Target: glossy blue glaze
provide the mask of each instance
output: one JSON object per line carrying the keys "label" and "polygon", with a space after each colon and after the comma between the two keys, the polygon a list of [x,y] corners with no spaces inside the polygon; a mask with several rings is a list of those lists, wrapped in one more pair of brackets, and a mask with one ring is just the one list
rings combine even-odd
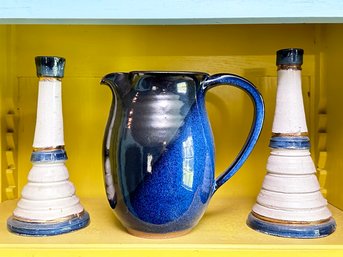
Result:
{"label": "glossy blue glaze", "polygon": [[302,225],[288,224],[275,223],[262,220],[250,213],[247,220],[247,225],[253,229],[260,232],[267,234],[281,237],[296,238],[310,239],[314,238],[318,238],[327,236],[334,232],[336,228],[336,224],[335,220],[331,217],[328,221],[318,224],[306,224]]}
{"label": "glossy blue glaze", "polygon": [[[104,138],[104,165],[106,188],[108,199],[117,216],[124,226],[131,229],[151,233],[167,233],[190,229],[197,224],[204,212],[213,193],[238,170],[247,158],[254,146],[262,128],[264,109],[262,97],[251,83],[237,76],[225,74],[211,77],[204,73],[142,72],[110,74],[105,77],[102,82],[110,86],[113,92],[114,99]],[[220,84],[226,84],[236,86],[246,91],[252,97],[255,107],[255,117],[251,132],[242,150],[232,165],[216,181],[214,177],[215,163],[213,138],[205,107],[205,93],[211,88]]]}
{"label": "glossy blue glaze", "polygon": [[298,150],[305,149],[309,149],[310,147],[310,142],[308,137],[302,137],[298,136],[300,137],[272,137],[270,140],[269,148],[270,147],[276,149],[300,149]]}
{"label": "glossy blue glaze", "polygon": [[35,222],[21,221],[16,219],[12,217],[8,218],[7,222],[7,226],[8,230],[12,232],[20,235],[35,236],[50,236],[62,234],[81,229],[85,227],[89,224],[90,218],[88,212],[84,211],[81,215],[67,219],[63,221],[53,222]]}
{"label": "glossy blue glaze", "polygon": [[261,95],[252,83],[245,79],[231,74],[217,74],[212,76],[205,81],[203,86],[206,91],[215,86],[224,84],[233,86],[241,89],[245,91],[249,96],[253,102],[254,106],[254,118],[250,132],[248,137],[244,145],[238,155],[228,169],[219,176],[216,181],[216,185],[215,189],[217,189],[229,179],[234,175],[247,159],[254,147],[257,141],[259,136],[262,129],[264,118],[264,105],[263,100]]}
{"label": "glossy blue glaze", "polygon": [[68,159],[67,154],[65,150],[60,149],[58,150],[44,151],[40,151],[32,152],[31,157],[31,162],[36,162],[34,163],[41,162],[48,162],[65,161]]}

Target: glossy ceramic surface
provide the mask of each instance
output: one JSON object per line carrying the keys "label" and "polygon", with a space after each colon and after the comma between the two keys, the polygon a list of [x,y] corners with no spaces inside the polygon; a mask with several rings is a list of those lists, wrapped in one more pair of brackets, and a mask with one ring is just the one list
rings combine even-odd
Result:
{"label": "glossy ceramic surface", "polygon": [[[180,72],[132,72],[107,74],[103,79],[102,83],[109,85],[113,92],[113,100],[104,140],[104,163],[105,181],[108,200],[122,224],[130,231],[165,234],[188,230],[197,224],[204,212],[213,193],[239,169],[252,150],[259,136],[262,126],[264,114],[264,109],[262,97],[253,85],[244,79],[231,74],[222,74],[211,76],[204,73]],[[205,94],[208,89],[221,84],[225,84],[237,87],[247,92],[254,102],[255,114],[251,132],[245,144],[234,162],[219,178],[215,179],[214,174],[215,164],[213,139],[205,108]]]}

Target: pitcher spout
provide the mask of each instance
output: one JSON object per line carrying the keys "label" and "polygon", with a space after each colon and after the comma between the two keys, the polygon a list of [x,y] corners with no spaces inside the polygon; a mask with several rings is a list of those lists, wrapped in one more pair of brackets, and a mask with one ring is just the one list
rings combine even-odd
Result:
{"label": "pitcher spout", "polygon": [[116,94],[116,92],[119,96],[123,96],[124,95],[130,90],[131,86],[128,73],[111,73],[106,75],[102,78],[101,83],[102,84],[109,86],[114,94]]}

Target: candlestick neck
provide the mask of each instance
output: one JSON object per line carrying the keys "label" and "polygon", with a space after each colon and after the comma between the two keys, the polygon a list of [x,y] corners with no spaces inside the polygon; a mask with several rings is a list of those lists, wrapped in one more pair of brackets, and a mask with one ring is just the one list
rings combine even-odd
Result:
{"label": "candlestick neck", "polygon": [[55,148],[59,146],[63,146],[64,144],[63,117],[62,112],[62,99],[61,88],[62,84],[60,79],[54,78],[50,78],[46,79],[42,78],[39,82],[37,112],[35,132],[33,146],[35,148]]}

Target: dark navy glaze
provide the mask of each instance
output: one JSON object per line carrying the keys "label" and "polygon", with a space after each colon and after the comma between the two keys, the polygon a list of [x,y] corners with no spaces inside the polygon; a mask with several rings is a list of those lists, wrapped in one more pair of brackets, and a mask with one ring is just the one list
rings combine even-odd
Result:
{"label": "dark navy glaze", "polygon": [[61,57],[53,56],[36,56],[35,59],[36,67],[37,77],[47,77],[58,78],[62,78],[64,77],[64,73],[65,63],[66,62],[65,58]]}
{"label": "dark navy glaze", "polygon": [[303,63],[303,58],[304,50],[299,48],[289,48],[285,49],[282,49],[277,51],[276,55],[276,65],[302,65]]}
{"label": "dark navy glaze", "polygon": [[[204,73],[183,72],[179,73],[168,72],[132,72],[112,74],[105,76],[102,82],[110,86],[114,97],[104,139],[104,165],[106,189],[109,202],[119,219],[125,227],[149,233],[166,233],[180,231],[192,228],[197,224],[204,212],[213,193],[238,170],[253,149],[262,127],[264,112],[262,97],[251,83],[234,75],[223,74],[211,77]],[[219,84],[229,84],[245,90],[254,100],[255,112],[254,123],[247,141],[234,163],[216,181],[214,177],[214,145],[213,138],[205,107],[205,94],[207,90]]]}

